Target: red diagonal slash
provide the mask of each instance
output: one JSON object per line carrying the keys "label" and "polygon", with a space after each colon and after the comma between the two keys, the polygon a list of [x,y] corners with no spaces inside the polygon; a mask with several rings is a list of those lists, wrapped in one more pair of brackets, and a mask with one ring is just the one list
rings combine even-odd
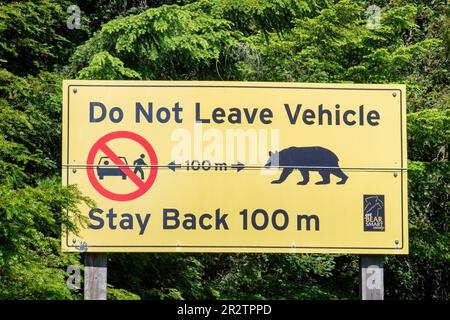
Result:
{"label": "red diagonal slash", "polygon": [[133,171],[131,171],[127,164],[122,161],[105,143],[99,146],[99,150],[103,151],[106,156],[116,165],[119,166],[120,170],[136,184],[139,188],[143,188],[145,184]]}

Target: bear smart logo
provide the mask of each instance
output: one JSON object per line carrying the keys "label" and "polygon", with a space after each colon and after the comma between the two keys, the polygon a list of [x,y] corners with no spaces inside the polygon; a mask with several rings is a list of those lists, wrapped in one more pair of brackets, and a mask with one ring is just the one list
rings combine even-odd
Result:
{"label": "bear smart logo", "polygon": [[295,147],[293,146],[273,153],[269,150],[269,158],[265,166],[268,168],[282,168],[283,170],[279,179],[271,182],[273,184],[279,184],[285,181],[288,176],[296,169],[298,169],[302,175],[303,179],[296,184],[301,185],[306,185],[309,181],[309,173],[312,171],[316,171],[321,175],[322,180],[315,183],[317,185],[324,185],[330,183],[330,174],[334,175],[342,179],[336,183],[341,185],[346,183],[348,177],[340,168],[338,164],[339,160],[337,156],[331,151],[325,148],[319,146],[307,147]]}
{"label": "bear smart logo", "polygon": [[385,231],[385,199],[384,195],[363,195],[363,199],[364,207],[363,211],[364,217],[364,231]]}

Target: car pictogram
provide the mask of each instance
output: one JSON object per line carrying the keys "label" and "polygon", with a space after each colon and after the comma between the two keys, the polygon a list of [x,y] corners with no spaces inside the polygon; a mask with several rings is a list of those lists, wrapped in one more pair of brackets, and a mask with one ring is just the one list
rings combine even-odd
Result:
{"label": "car pictogram", "polygon": [[[121,176],[124,181],[127,177],[127,176],[120,168],[120,167],[114,164],[109,164],[113,162],[108,158],[110,157],[103,156],[105,157],[101,157],[98,163],[97,170],[97,174],[100,180],[102,180],[106,176]],[[129,164],[128,163],[125,157],[118,156],[127,166]]]}

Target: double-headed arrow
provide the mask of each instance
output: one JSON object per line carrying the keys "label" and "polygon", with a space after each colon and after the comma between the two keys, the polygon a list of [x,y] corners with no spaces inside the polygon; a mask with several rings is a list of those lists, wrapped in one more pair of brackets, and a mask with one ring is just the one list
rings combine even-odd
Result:
{"label": "double-headed arrow", "polygon": [[[236,164],[233,164],[229,166],[226,166],[226,167],[234,169],[238,170],[236,171],[238,172],[244,169],[245,167],[246,166],[242,163],[238,161]],[[171,170],[175,172],[177,168],[182,168],[182,165],[180,164],[178,164],[174,161],[173,161],[166,166]],[[224,168],[224,166],[221,167]]]}

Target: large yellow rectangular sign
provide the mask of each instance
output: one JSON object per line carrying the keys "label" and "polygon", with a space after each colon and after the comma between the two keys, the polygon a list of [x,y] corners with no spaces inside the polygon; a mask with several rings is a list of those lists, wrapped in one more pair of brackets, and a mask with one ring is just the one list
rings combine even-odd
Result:
{"label": "large yellow rectangular sign", "polygon": [[80,209],[87,222],[77,235],[63,231],[62,246],[65,251],[108,251],[260,252],[408,254],[406,116],[405,85],[369,85],[241,82],[87,81],[70,80],[63,83],[63,162],[62,179],[64,185],[77,185],[81,192],[95,201],[95,206],[80,205]]}

